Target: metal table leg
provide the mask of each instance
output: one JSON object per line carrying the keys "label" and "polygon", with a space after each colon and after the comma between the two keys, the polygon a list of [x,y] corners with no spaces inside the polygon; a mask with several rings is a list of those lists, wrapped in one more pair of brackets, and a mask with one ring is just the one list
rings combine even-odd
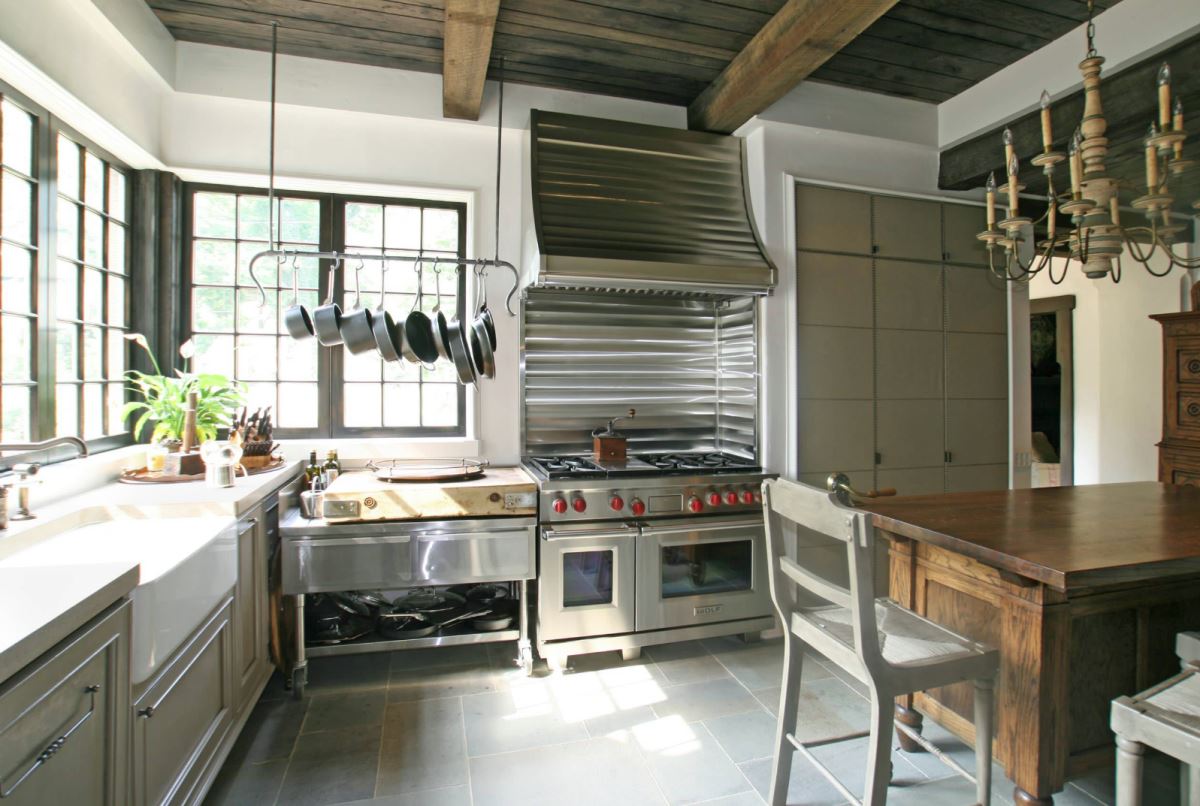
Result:
{"label": "metal table leg", "polygon": [[295,603],[296,627],[296,660],[291,673],[291,683],[293,698],[302,699],[304,695],[304,690],[307,683],[307,663],[305,651],[305,620],[304,616],[305,602],[305,594],[299,594],[294,597]]}
{"label": "metal table leg", "polygon": [[521,667],[527,676],[531,675],[533,670],[533,660],[531,643],[529,638],[528,611],[528,580],[523,579],[518,582],[519,592],[518,624],[519,628],[518,651],[518,660]]}

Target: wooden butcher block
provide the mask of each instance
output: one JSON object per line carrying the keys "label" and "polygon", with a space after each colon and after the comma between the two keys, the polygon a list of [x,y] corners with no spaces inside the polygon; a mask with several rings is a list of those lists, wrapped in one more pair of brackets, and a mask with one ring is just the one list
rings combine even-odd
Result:
{"label": "wooden butcher block", "polygon": [[501,516],[534,516],[537,511],[537,486],[532,477],[519,467],[488,467],[482,477],[461,481],[409,482],[392,482],[379,480],[372,471],[352,471],[341,474],[326,490],[323,509],[325,520],[331,522],[431,519]]}

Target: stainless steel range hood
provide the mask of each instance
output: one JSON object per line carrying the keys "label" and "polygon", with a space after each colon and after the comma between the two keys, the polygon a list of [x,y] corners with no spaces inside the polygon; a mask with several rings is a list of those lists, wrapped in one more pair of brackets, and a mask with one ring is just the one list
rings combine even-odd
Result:
{"label": "stainless steel range hood", "polygon": [[537,286],[703,292],[718,294],[767,294],[773,288],[777,272],[762,248],[748,204],[741,138],[533,110],[532,115],[532,198],[536,240]]}

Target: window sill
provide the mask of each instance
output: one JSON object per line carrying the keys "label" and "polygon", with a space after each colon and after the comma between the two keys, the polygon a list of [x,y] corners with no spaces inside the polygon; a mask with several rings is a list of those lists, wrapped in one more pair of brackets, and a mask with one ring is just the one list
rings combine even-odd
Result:
{"label": "window sill", "polygon": [[350,437],[333,439],[301,439],[279,440],[280,451],[286,460],[306,461],[311,450],[316,452],[323,459],[329,450],[337,450],[340,462],[360,464],[373,459],[479,458],[480,453],[480,441],[474,438],[462,437],[434,438],[361,438]]}

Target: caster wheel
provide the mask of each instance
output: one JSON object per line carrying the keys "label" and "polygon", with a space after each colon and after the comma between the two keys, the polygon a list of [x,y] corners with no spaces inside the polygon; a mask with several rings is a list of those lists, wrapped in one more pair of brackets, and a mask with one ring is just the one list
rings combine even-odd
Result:
{"label": "caster wheel", "polygon": [[302,700],[304,696],[304,691],[307,681],[307,672],[305,668],[301,667],[293,670],[291,677],[291,684],[290,686],[293,698],[297,700]]}
{"label": "caster wheel", "polygon": [[533,658],[531,649],[527,648],[522,648],[519,655],[519,666],[527,677],[533,674]]}
{"label": "caster wheel", "polygon": [[547,665],[551,672],[557,673],[561,673],[565,671],[567,666],[567,656],[546,656],[545,658]]}

